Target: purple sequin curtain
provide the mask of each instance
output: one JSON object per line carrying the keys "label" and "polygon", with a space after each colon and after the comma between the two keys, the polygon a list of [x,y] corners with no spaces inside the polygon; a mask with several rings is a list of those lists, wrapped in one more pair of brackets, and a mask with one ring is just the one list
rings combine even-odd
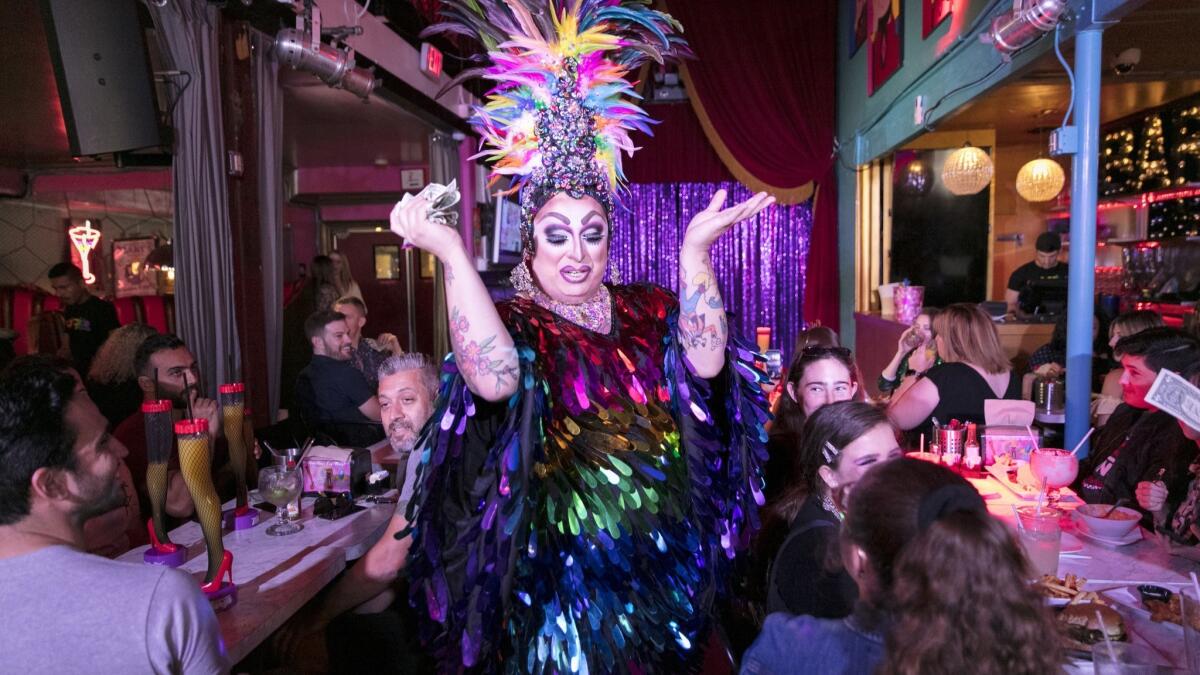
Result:
{"label": "purple sequin curtain", "polygon": [[[710,254],[727,309],[737,315],[731,329],[753,344],[757,325],[772,327],[771,348],[782,349],[785,365],[802,325],[802,303],[812,220],[812,200],[795,206],[772,206],[752,220],[735,226],[714,244]],[[684,232],[692,216],[705,208],[718,188],[729,190],[726,206],[748,199],[753,193],[736,182],[716,183],[662,183],[629,185],[630,192],[616,209],[610,259],[626,282],[650,282],[678,291],[678,258]]]}

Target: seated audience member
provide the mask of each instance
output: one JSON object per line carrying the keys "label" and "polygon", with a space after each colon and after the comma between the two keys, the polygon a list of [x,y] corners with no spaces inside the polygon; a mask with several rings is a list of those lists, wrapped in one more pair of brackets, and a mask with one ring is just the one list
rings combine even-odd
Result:
{"label": "seated audience member", "polygon": [[96,353],[112,331],[120,327],[114,304],[93,295],[84,280],[81,270],[70,263],[62,262],[50,268],[48,278],[55,294],[62,303],[68,341],[69,355],[78,373],[82,375],[89,372],[91,363]]}
{"label": "seated audience member", "polygon": [[905,430],[924,428],[935,416],[943,425],[953,419],[980,424],[984,423],[984,401],[990,399],[1019,399],[1021,384],[1002,348],[996,328],[988,315],[975,305],[961,303],[948,306],[936,316],[933,323],[937,353],[945,362],[929,369],[924,377],[910,376],[902,383],[889,403],[888,414],[898,428]]}
{"label": "seated audience member", "polygon": [[846,568],[857,584],[860,599],[851,615],[841,620],[777,613],[768,617],[761,634],[742,660],[741,674],[816,674],[824,675],[876,673],[914,675],[925,673],[973,673],[989,675],[1039,675],[1060,672],[1063,663],[1054,619],[1040,594],[1026,581],[1030,576],[1022,549],[1006,526],[988,514],[984,501],[967,481],[946,468],[907,457],[878,465],[866,473],[851,493],[841,536],[841,554]]}
{"label": "seated audience member", "polygon": [[110,428],[114,428],[135,412],[139,412],[144,398],[135,369],[135,358],[138,349],[145,340],[158,332],[146,324],[132,323],[113,331],[97,353],[87,374],[86,383],[90,396],[109,421]]}
{"label": "seated audience member", "polygon": [[[189,409],[194,417],[207,419],[211,433],[215,435],[213,469],[219,493],[229,493],[221,487],[227,483],[229,474],[227,446],[221,436],[223,427],[219,403],[202,395],[202,379],[198,362],[183,341],[173,334],[156,334],[146,339],[135,354],[134,365],[144,403],[160,399],[171,401],[175,420],[184,417]],[[145,518],[150,518],[150,505],[146,490],[147,452],[144,417],[140,411],[131,415],[114,430],[114,434],[129,450],[129,463],[142,500]],[[194,505],[179,469],[177,453],[173,452],[168,467],[165,512],[172,519],[186,518],[193,513]]]}
{"label": "seated audience member", "polygon": [[1100,396],[1093,402],[1092,411],[1097,427],[1103,427],[1114,410],[1120,403],[1122,396],[1121,378],[1124,370],[1120,367],[1121,354],[1117,351],[1116,346],[1121,339],[1134,335],[1144,330],[1165,326],[1161,314],[1150,310],[1137,310],[1121,314],[1115,318],[1109,326],[1107,343],[1116,366],[1106,372],[1100,390]]}
{"label": "seated audience member", "polygon": [[[1139,482],[1136,489],[1137,500],[1141,508],[1152,515],[1154,530],[1167,540],[1167,545],[1171,553],[1200,562],[1200,490],[1200,461],[1194,458],[1188,469],[1190,482],[1183,500],[1172,513],[1168,506],[1169,491],[1165,482],[1161,480]],[[1177,420],[1183,435],[1200,447],[1200,428],[1191,427],[1184,420]],[[1200,362],[1191,365],[1179,374],[1200,388]]]}
{"label": "seated audience member", "polygon": [[[1115,348],[1121,353],[1123,402],[1114,411],[1105,426],[1095,433],[1087,459],[1081,462],[1075,490],[1085,502],[1111,504],[1122,498],[1134,501],[1138,482],[1162,480],[1169,492],[1166,502],[1171,510],[1179,504],[1187,490],[1189,465],[1196,453],[1196,446],[1184,436],[1177,423],[1169,414],[1152,408],[1145,398],[1159,371],[1164,368],[1178,372],[1200,360],[1200,340],[1173,328],[1151,328],[1122,339]],[[1146,513],[1148,527],[1150,513]]]}
{"label": "seated audience member", "polygon": [[410,353],[388,358],[378,371],[380,411],[390,446],[400,457],[397,480],[403,486],[397,507],[383,536],[334,586],[307,607],[279,634],[276,644],[285,661],[299,661],[335,672],[401,673],[428,670],[429,664],[423,661],[407,593],[391,593],[406,560],[411,538],[394,536],[407,528],[405,513],[415,485],[415,470],[420,454],[412,454],[421,430],[432,413],[439,380],[436,368],[425,354]]}
{"label": "seated audience member", "polygon": [[850,351],[840,347],[809,347],[796,353],[789,367],[770,431],[768,446],[769,459],[765,468],[765,493],[768,500],[776,496],[791,474],[793,462],[801,441],[801,434],[808,416],[827,403],[854,399],[859,394],[858,371]]}
{"label": "seated audience member", "polygon": [[381,334],[375,341],[362,335],[362,330],[366,323],[366,307],[362,300],[352,295],[339,299],[332,309],[345,315],[352,346],[351,364],[367,379],[369,387],[375,388],[377,384],[377,373],[383,362],[390,356],[404,353],[395,336],[387,333]]}
{"label": "seated audience member", "polygon": [[882,395],[888,396],[895,391],[910,373],[918,376],[923,374],[930,368],[943,362],[937,354],[932,323],[938,312],[936,308],[922,308],[912,325],[902,333],[899,339],[896,352],[880,374],[877,385]]}
{"label": "seated audience member", "polygon": [[337,444],[366,447],[384,438],[378,399],[365,378],[351,363],[353,349],[345,316],[332,310],[316,312],[305,321],[305,331],[311,343],[313,354],[310,364],[301,372],[297,382],[296,398],[303,416],[320,432],[330,436]]}
{"label": "seated audience member", "polygon": [[763,515],[763,527],[756,546],[758,557],[768,562],[765,602],[766,612],[786,611],[793,614],[807,614],[821,618],[838,618],[849,614],[857,595],[853,581],[838,564],[830,564],[836,550],[838,527],[842,513],[838,504],[867,469],[878,463],[902,456],[894,430],[882,409],[864,402],[846,401],[823,406],[808,419],[789,482],[775,501],[768,503]]}
{"label": "seated audience member", "polygon": [[166,567],[119,563],[84,553],[82,523],[121,504],[125,498],[117,475],[124,449],[107,431],[107,423],[73,371],[46,358],[28,357],[13,364],[0,379],[0,580],[0,635],[4,635],[3,671],[17,673],[221,673],[229,671],[215,615],[192,576]]}

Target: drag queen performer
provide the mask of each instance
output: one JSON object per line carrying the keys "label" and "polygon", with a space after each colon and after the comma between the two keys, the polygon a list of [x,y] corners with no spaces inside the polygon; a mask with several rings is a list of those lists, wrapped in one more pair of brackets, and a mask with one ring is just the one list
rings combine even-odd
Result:
{"label": "drag queen performer", "polygon": [[690,221],[680,253],[680,295],[654,285],[605,285],[612,214],[621,180],[620,152],[634,150],[628,132],[651,124],[625,78],[643,62],[687,55],[677,21],[637,0],[477,0],[446,2],[438,29],[473,35],[485,43],[493,64],[480,74],[498,83],[474,117],[495,174],[512,177],[521,200],[524,259],[512,272],[518,297],[494,306],[456,230],[430,222],[423,199],[392,210],[391,230],[443,262],[453,355],[446,360],[437,407],[423,433],[416,492],[408,513],[413,540],[407,567],[414,603],[426,617],[424,637],[447,673],[466,668],[514,672],[669,672],[695,663],[731,560],[757,525],[767,411],[751,349],[729,337],[725,309],[710,266],[709,247],[723,232],[774,202],[765,192],[724,210],[724,191]]}

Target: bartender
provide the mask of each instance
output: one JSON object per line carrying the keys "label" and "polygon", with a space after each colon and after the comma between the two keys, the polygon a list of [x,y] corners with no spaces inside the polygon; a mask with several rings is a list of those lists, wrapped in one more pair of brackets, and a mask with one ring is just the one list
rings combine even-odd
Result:
{"label": "bartender", "polygon": [[1068,265],[1058,260],[1062,245],[1061,237],[1057,233],[1045,232],[1038,236],[1035,246],[1035,260],[1025,264],[1015,270],[1008,281],[1005,297],[1008,313],[1019,316],[1060,313],[1065,306],[1068,275]]}

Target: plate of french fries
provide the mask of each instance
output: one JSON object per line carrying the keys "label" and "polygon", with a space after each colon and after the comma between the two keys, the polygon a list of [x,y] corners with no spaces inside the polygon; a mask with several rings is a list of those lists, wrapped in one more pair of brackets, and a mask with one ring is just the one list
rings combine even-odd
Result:
{"label": "plate of french fries", "polygon": [[1088,579],[1069,573],[1065,577],[1061,578],[1051,575],[1043,575],[1037,583],[1039,589],[1046,598],[1048,603],[1054,607],[1088,603],[1109,604],[1096,592],[1082,590]]}

